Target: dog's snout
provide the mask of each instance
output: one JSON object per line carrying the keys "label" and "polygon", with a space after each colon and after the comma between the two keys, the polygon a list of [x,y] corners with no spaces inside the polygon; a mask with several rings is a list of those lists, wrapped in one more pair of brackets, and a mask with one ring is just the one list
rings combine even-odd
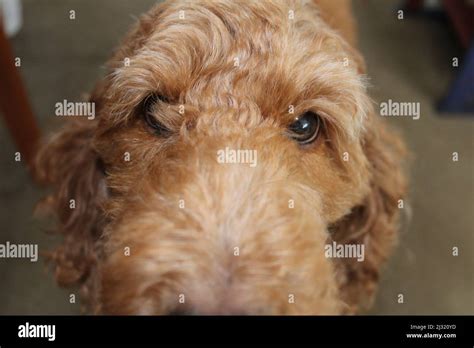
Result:
{"label": "dog's snout", "polygon": [[194,313],[193,311],[182,309],[177,308],[168,313],[168,315],[173,316],[180,316],[193,315]]}
{"label": "dog's snout", "polygon": [[195,316],[204,315],[208,316],[217,315],[227,315],[238,316],[251,315],[253,312],[240,309],[227,309],[224,307],[220,308],[216,308],[212,310],[207,310],[198,308],[194,308],[182,309],[177,308],[168,313],[168,315],[173,316]]}

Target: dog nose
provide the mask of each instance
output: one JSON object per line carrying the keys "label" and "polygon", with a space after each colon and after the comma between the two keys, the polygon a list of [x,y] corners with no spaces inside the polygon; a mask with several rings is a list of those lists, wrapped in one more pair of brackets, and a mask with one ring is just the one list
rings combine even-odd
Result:
{"label": "dog nose", "polygon": [[191,309],[175,309],[168,313],[168,315],[173,316],[185,316],[198,315],[196,316],[203,315],[209,316],[216,315],[221,315],[243,316],[251,314],[244,310],[232,310],[223,308],[219,308],[212,310],[203,310],[195,309],[189,308]]}
{"label": "dog nose", "polygon": [[194,314],[190,311],[186,310],[180,310],[176,309],[168,313],[168,315],[173,316],[182,316],[190,315]]}

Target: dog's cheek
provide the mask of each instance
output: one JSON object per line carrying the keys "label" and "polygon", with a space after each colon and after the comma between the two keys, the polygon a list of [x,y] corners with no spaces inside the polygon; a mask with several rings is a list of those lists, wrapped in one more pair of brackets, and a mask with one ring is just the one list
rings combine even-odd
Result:
{"label": "dog's cheek", "polygon": [[108,186],[112,188],[115,194],[126,195],[139,189],[140,179],[150,177],[149,173],[159,167],[159,163],[163,163],[165,156],[165,150],[163,145],[159,138],[150,134],[138,126],[123,130],[114,130],[104,136],[98,137],[95,141],[95,145],[104,164],[106,173]]}
{"label": "dog's cheek", "polygon": [[[332,149],[323,143],[319,148],[311,151],[307,151],[300,159],[301,170],[305,175],[305,180],[311,188],[320,193],[322,202],[322,217],[330,224],[338,220],[350,212],[353,207],[360,203],[369,191],[368,185],[370,177],[367,165],[367,160],[358,146],[349,145],[343,146],[339,149]],[[349,151],[343,151],[344,148],[352,149]]]}

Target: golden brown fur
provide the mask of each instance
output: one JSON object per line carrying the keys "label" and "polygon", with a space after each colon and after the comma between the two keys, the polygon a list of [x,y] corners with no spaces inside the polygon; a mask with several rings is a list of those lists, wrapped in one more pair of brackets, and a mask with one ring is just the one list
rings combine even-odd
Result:
{"label": "golden brown fur", "polygon": [[[380,269],[397,239],[398,202],[405,194],[405,180],[401,170],[402,142],[378,120],[366,90],[362,57],[341,35],[352,35],[332,29],[320,17],[318,8],[312,2],[262,1],[221,1],[174,1],[159,5],[144,15],[109,62],[109,74],[98,84],[90,99],[96,103],[96,119],[71,121],[44,146],[38,157],[38,176],[56,189],[46,203],[56,211],[64,241],[51,256],[59,284],[68,286],[81,285],[86,302],[98,313],[164,314],[173,312],[283,314],[320,314],[353,313],[371,304]],[[301,146],[284,134],[294,117],[311,109],[324,120],[324,132],[314,144]],[[174,134],[166,139],[151,133],[141,118],[143,100],[153,93],[167,98],[158,102],[154,113]],[[325,258],[324,245],[332,241],[365,244],[365,262]],[[218,164],[215,152],[227,147],[258,150],[258,166]],[[76,199],[76,209],[69,209],[69,199]],[[288,112],[290,104],[295,106],[294,115]],[[338,18],[323,12],[323,18]],[[294,208],[289,208],[288,200],[294,200]],[[184,105],[184,114],[179,113],[179,105]],[[178,302],[182,293],[186,303]],[[291,9],[295,18],[289,19]]]}

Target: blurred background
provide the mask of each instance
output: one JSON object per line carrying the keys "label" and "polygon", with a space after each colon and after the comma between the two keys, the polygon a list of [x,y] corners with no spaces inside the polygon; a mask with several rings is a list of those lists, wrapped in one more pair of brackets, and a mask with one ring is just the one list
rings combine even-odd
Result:
{"label": "blurred background", "polygon": [[[420,11],[404,11],[402,20],[397,11],[405,6],[403,1],[354,0],[354,10],[359,28],[359,46],[366,60],[371,84],[370,92],[377,104],[389,100],[421,103],[421,116],[418,121],[408,117],[392,117],[387,120],[402,133],[412,154],[410,206],[412,218],[405,220],[399,248],[384,270],[373,314],[474,314],[474,233],[474,171],[473,114],[468,112],[458,113],[455,94],[450,95],[453,85],[465,93],[473,91],[472,78],[459,83],[461,71],[466,72],[468,48],[443,4],[456,2],[429,1]],[[103,65],[128,29],[140,14],[148,10],[156,0],[22,0],[22,20],[9,25],[10,41],[14,57],[21,57],[20,72],[41,133],[46,134],[61,126],[62,119],[54,116],[54,104],[63,100],[79,101],[83,95],[91,90],[96,80],[105,73]],[[46,226],[32,216],[35,203],[45,194],[32,181],[23,163],[13,160],[17,149],[3,119],[0,123],[0,243],[38,243],[40,249],[47,250],[57,242],[57,237],[44,232]],[[64,290],[57,287],[42,260],[32,263],[27,260],[0,259],[0,314],[80,314],[80,304],[69,304],[69,295],[75,290]],[[437,105],[444,99],[444,106],[456,112],[440,112]],[[453,163],[452,152],[459,153],[459,160]],[[459,58],[459,67],[452,66],[454,57]],[[459,247],[459,256],[453,256],[453,247]],[[404,294],[404,303],[398,303],[398,294]],[[422,1],[414,1],[411,8],[415,9]],[[75,10],[75,20],[70,19],[70,10]]]}

